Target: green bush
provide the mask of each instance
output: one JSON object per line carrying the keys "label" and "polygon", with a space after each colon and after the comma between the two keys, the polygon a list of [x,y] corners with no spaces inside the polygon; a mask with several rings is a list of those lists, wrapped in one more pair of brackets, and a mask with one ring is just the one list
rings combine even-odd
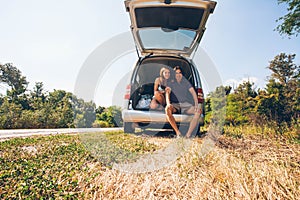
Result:
{"label": "green bush", "polygon": [[93,128],[103,128],[112,127],[112,125],[111,125],[106,121],[99,120],[95,120],[93,124],[92,125]]}

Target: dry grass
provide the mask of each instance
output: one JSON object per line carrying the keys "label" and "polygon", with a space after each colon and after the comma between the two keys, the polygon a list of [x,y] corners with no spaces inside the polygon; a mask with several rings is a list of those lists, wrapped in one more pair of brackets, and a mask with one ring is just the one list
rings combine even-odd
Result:
{"label": "dry grass", "polygon": [[[194,139],[190,148],[175,163],[160,170],[152,172],[136,174],[130,173],[123,173],[119,171],[102,167],[96,164],[91,164],[89,173],[85,173],[85,176],[90,176],[89,182],[86,178],[79,179],[79,186],[82,190],[85,199],[215,199],[300,199],[300,144],[291,144],[285,140],[269,139],[253,135],[251,136],[245,136],[238,139],[224,136],[220,137],[212,151],[205,156],[200,152],[203,152],[203,139]],[[162,139],[165,144],[166,139]]]}
{"label": "dry grass", "polygon": [[[104,162],[99,162],[101,156],[97,158],[90,153],[83,143],[82,137],[62,135],[47,137],[36,137],[21,139],[13,139],[0,143],[0,199],[115,199],[296,199],[300,199],[300,144],[281,136],[261,134],[241,134],[241,130],[234,129],[236,132],[227,133],[213,142],[210,135],[204,138],[190,140],[153,137],[141,137],[116,132],[107,135],[108,139],[122,149],[142,156],[138,157],[138,161],[148,161],[144,158],[154,161],[149,166],[150,172],[142,173],[135,173],[145,166],[148,162],[139,162],[145,165],[126,165],[135,168],[129,174],[117,170],[111,165],[104,166]],[[104,143],[99,146],[100,153],[111,155],[107,158],[113,158],[122,151],[115,151]],[[153,164],[156,169],[164,166],[161,170],[151,171]],[[161,152],[165,154],[156,153]]]}

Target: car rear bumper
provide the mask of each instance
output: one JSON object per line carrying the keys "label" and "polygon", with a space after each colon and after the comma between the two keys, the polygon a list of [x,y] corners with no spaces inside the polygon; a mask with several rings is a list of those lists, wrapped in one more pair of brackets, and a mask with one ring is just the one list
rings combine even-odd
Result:
{"label": "car rear bumper", "polygon": [[[162,111],[151,111],[131,110],[123,110],[122,115],[123,121],[126,122],[145,123],[152,123],[150,122],[157,123],[168,123],[166,116],[166,114]],[[186,115],[178,114],[174,114],[175,121],[179,123],[187,123],[191,121],[193,117],[192,115]]]}

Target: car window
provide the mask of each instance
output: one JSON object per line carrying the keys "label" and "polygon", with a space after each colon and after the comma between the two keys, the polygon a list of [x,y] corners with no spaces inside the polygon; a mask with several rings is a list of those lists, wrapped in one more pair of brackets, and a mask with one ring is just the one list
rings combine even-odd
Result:
{"label": "car window", "polygon": [[166,65],[160,63],[152,62],[154,63],[149,63],[141,64],[138,70],[137,77],[139,78],[135,81],[140,85],[151,83],[154,83],[155,77],[156,79],[159,75],[160,70],[162,67],[166,67]]}
{"label": "car window", "polygon": [[186,51],[190,49],[196,35],[196,31],[186,30],[181,29],[175,31],[171,30],[169,31],[164,29],[158,28],[149,28],[151,29],[146,29],[138,31],[139,36],[142,43],[143,48],[148,49],[162,49],[171,50]]}

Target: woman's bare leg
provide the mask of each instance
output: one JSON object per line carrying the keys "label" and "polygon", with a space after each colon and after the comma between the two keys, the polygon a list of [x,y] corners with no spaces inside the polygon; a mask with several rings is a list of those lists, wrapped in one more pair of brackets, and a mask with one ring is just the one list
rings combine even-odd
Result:
{"label": "woman's bare leg", "polygon": [[179,130],[175,120],[174,115],[173,117],[174,107],[170,104],[168,104],[165,109],[166,113],[167,119],[174,130],[178,138],[179,137],[181,136],[181,132]]}

